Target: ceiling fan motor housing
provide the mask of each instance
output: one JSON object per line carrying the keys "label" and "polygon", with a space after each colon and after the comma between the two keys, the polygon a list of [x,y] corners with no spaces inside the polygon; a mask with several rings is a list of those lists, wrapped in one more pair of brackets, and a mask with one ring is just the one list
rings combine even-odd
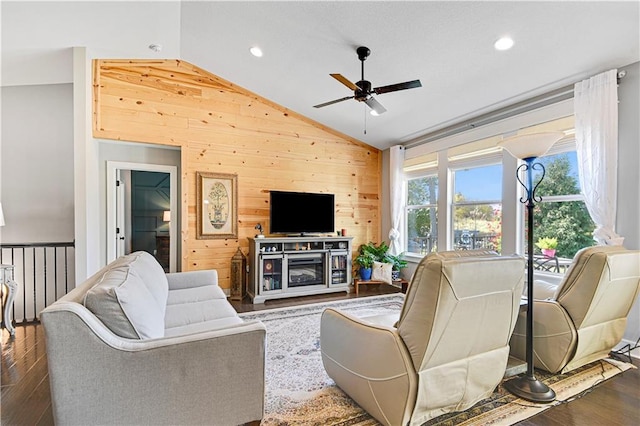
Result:
{"label": "ceiling fan motor housing", "polygon": [[367,99],[371,93],[371,84],[370,82],[365,80],[361,80],[354,84],[359,88],[354,91],[354,96],[357,101],[363,101]]}

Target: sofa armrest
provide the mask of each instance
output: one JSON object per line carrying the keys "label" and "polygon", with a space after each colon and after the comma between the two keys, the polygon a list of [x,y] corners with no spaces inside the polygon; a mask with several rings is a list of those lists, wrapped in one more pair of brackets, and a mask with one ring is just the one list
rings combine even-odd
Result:
{"label": "sofa armrest", "polygon": [[56,424],[208,424],[214,418],[218,424],[237,424],[258,420],[263,416],[264,403],[265,326],[257,320],[222,329],[173,337],[144,340],[124,339],[113,334],[83,306],[73,303],[53,304],[42,312],[41,317],[45,332],[54,419]]}
{"label": "sofa armrest", "polygon": [[169,290],[183,289],[211,285],[218,285],[218,275],[216,270],[197,270],[199,271],[194,271],[171,273],[166,274]]}
{"label": "sofa armrest", "polygon": [[[320,339],[323,364],[330,377],[351,397],[368,412],[378,419],[387,418],[391,424],[404,424],[410,415],[413,404],[411,395],[415,396],[416,382],[416,374],[409,354],[394,327],[369,323],[364,319],[360,319],[334,309],[328,308],[322,314]],[[388,389],[396,390],[389,394]]]}

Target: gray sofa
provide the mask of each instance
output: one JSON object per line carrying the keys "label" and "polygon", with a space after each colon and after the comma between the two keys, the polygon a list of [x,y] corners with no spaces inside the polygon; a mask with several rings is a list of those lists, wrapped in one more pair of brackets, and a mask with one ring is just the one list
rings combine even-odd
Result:
{"label": "gray sofa", "polygon": [[217,284],[217,273],[213,270],[166,274],[152,256],[142,251],[118,258],[40,313],[45,334],[53,413],[56,424],[84,425],[105,424],[180,424],[235,425],[259,420],[263,417],[264,399],[265,327],[261,322],[241,320]]}

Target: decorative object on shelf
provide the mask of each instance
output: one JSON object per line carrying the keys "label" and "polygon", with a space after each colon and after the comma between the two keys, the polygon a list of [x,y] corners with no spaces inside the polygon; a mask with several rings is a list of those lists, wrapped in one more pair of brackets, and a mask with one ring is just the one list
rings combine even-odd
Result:
{"label": "decorative object on shelf", "polygon": [[236,239],[238,235],[237,204],[237,175],[205,172],[196,172],[197,182],[197,239]]}
{"label": "decorative object on shelf", "polygon": [[255,229],[259,231],[259,234],[257,234],[256,233],[255,238],[264,238],[263,229],[262,225],[259,223],[257,223],[254,228]]}
{"label": "decorative object on shelf", "polygon": [[550,258],[555,257],[556,252],[556,248],[558,244],[557,238],[548,237],[544,237],[539,239],[535,244],[541,251],[543,255]]}
{"label": "decorative object on shelf", "polygon": [[247,260],[239,246],[231,261],[231,267],[230,278],[231,282],[230,299],[232,300],[239,301],[243,300],[246,295],[247,277]]}
{"label": "decorative object on shelf", "polygon": [[[519,201],[526,205],[527,213],[527,312],[526,335],[526,353],[527,371],[525,375],[510,380],[504,383],[504,387],[513,394],[526,400],[541,403],[548,403],[554,401],[556,397],[555,392],[545,384],[537,379],[534,374],[533,343],[533,274],[534,264],[533,217],[534,203],[542,201],[541,197],[535,195],[536,188],[544,178],[545,170],[543,164],[534,161],[539,157],[545,154],[553,144],[563,138],[565,133],[559,132],[541,133],[516,136],[504,140],[498,144],[508,151],[515,157],[525,161],[516,169],[516,178],[525,190],[525,194]],[[541,171],[540,180],[534,184],[533,171]],[[525,172],[525,181],[521,180],[520,172]]]}

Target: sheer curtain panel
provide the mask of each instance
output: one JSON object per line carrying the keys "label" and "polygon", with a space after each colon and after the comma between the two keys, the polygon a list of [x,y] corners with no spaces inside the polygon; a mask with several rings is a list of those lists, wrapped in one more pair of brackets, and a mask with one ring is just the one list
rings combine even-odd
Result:
{"label": "sheer curtain panel", "polygon": [[574,104],[577,156],[579,176],[587,208],[596,226],[593,237],[599,245],[622,245],[624,238],[615,233],[617,190],[618,137],[618,116],[617,71],[614,69],[574,84]]}
{"label": "sheer curtain panel", "polygon": [[402,234],[400,231],[402,227],[404,212],[404,192],[403,188],[404,182],[403,168],[405,153],[405,147],[398,145],[390,147],[390,198],[391,228],[389,232],[390,248],[390,253],[394,255],[398,255],[403,252],[404,245],[402,239]]}

